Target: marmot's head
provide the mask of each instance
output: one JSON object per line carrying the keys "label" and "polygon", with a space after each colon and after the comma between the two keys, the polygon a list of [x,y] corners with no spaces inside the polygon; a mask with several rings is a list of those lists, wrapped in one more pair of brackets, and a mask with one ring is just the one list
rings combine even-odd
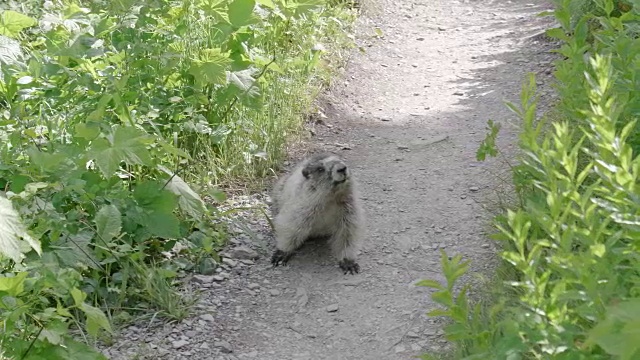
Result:
{"label": "marmot's head", "polygon": [[311,157],[306,166],[302,170],[302,174],[305,178],[319,183],[323,182],[335,186],[339,186],[348,183],[350,176],[350,172],[344,161],[337,156],[332,154],[321,154]]}

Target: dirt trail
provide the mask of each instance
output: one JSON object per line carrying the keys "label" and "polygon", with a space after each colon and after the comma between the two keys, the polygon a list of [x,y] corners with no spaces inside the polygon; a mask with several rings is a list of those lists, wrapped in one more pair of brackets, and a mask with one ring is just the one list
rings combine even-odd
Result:
{"label": "dirt trail", "polygon": [[[445,347],[439,323],[423,314],[436,307],[429,297],[430,290],[412,285],[421,278],[444,279],[440,273],[439,248],[472,260],[473,273],[488,267],[496,250],[484,234],[489,216],[480,204],[496,185],[491,173],[499,170],[500,162],[478,163],[475,159],[476,148],[485,135],[485,124],[489,118],[502,122],[513,117],[503,104],[503,98],[516,102],[526,72],[537,72],[541,82],[549,77],[549,45],[535,37],[550,20],[536,18],[536,13],[552,7],[544,1],[485,1],[403,0],[377,2],[375,6],[380,10],[375,19],[362,15],[359,41],[367,50],[352,57],[344,77],[327,98],[327,126],[318,126],[315,146],[340,151],[354,167],[361,184],[369,227],[360,258],[361,274],[344,276],[320,242],[305,246],[291,261],[288,267],[272,269],[266,252],[251,266],[235,263],[226,281],[202,285],[210,289],[198,307],[205,315],[150,331],[134,327],[122,342],[108,350],[114,358],[130,358],[132,353],[142,358],[185,359],[409,359],[425,350]],[[501,135],[503,149],[510,148],[514,132],[504,125]],[[261,221],[254,224],[264,228],[263,238],[272,249],[272,235]],[[372,39],[374,25],[383,30],[383,39]],[[346,144],[350,149],[342,150],[334,144]],[[247,237],[238,236],[237,242],[249,241]]]}

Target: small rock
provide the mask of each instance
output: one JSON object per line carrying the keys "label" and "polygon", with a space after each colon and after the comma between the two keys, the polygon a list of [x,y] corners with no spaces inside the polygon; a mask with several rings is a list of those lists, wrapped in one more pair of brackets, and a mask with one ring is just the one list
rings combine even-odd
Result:
{"label": "small rock", "polygon": [[386,122],[391,121],[391,118],[387,117],[383,117],[381,118],[380,119],[380,120]]}
{"label": "small rock", "polygon": [[256,289],[260,287],[260,285],[256,283],[249,283],[247,287],[252,290]]}
{"label": "small rock", "polygon": [[416,333],[412,331],[408,331],[410,332],[407,332],[406,336],[410,338],[419,338],[420,336]]}
{"label": "small rock", "polygon": [[218,348],[224,353],[229,353],[233,352],[232,348],[230,343],[226,341],[216,341],[215,343],[214,341],[214,346]]}
{"label": "small rock", "polygon": [[441,31],[445,31],[448,29],[442,26],[438,26],[438,30]]}
{"label": "small rock", "polygon": [[174,349],[178,349],[186,345],[188,345],[188,341],[182,340],[177,340],[172,342],[172,346]]}
{"label": "small rock", "polygon": [[475,186],[473,186],[469,188],[470,191],[475,192],[479,191],[479,188]]}
{"label": "small rock", "polygon": [[245,356],[243,357],[254,358],[258,356],[258,352],[256,351],[252,351],[243,355]]}
{"label": "small rock", "polygon": [[482,244],[481,247],[484,248],[489,248],[490,246],[490,244],[486,243],[484,244]]}
{"label": "small rock", "polygon": [[418,41],[423,41],[426,39],[423,37],[419,37],[415,39]]}
{"label": "small rock", "polygon": [[235,259],[239,259],[250,260],[257,259],[259,256],[257,252],[246,246],[239,246],[230,250],[229,253],[230,257],[234,258]]}
{"label": "small rock", "polygon": [[411,347],[412,351],[416,352],[421,350],[422,349],[420,345],[416,344],[412,344]]}
{"label": "small rock", "polygon": [[227,266],[233,267],[237,266],[237,264],[238,262],[230,258],[223,258],[222,261],[223,263],[229,265]]}
{"label": "small rock", "polygon": [[399,150],[405,150],[409,149],[409,147],[405,145],[398,145],[397,148]]}
{"label": "small rock", "polygon": [[271,289],[273,290],[269,290],[269,293],[273,296],[279,296],[281,293],[281,291],[276,289]]}
{"label": "small rock", "polygon": [[338,304],[331,304],[326,307],[326,311],[329,312],[337,312],[339,308]]}
{"label": "small rock", "polygon": [[213,280],[220,282],[225,280],[225,277],[220,275],[215,275],[211,277],[213,278]]}
{"label": "small rock", "polygon": [[404,345],[398,345],[399,346],[396,346],[394,351],[396,352],[394,353],[401,353],[406,351],[406,349]]}
{"label": "small rock", "polygon": [[453,93],[453,95],[458,96],[462,96],[465,94],[459,91],[457,91]]}
{"label": "small rock", "polygon": [[201,316],[200,314],[200,319],[201,319],[208,322],[214,322],[215,320],[213,316],[214,315],[208,314],[202,314]]}
{"label": "small rock", "polygon": [[193,279],[194,281],[195,282],[201,284],[208,284],[214,281],[214,276],[200,275],[194,275]]}

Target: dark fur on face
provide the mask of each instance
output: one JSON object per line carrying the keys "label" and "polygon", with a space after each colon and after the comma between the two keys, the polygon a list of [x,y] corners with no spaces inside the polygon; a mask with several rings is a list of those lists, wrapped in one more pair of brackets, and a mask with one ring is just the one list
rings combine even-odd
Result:
{"label": "dark fur on face", "polygon": [[311,179],[320,180],[324,179],[329,180],[332,184],[337,185],[344,183],[349,179],[349,170],[343,160],[335,155],[327,153],[322,153],[312,157],[307,165],[302,170],[302,175],[307,179]]}

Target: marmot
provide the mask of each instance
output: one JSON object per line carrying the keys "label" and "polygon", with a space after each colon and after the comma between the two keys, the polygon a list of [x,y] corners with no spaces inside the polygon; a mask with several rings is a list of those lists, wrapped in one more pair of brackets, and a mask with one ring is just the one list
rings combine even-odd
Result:
{"label": "marmot", "polygon": [[307,158],[300,162],[290,174],[277,181],[272,192],[272,208],[276,238],[276,249],[272,256],[271,261],[274,266],[285,265],[294,253],[309,237],[327,237],[333,253],[338,260],[340,268],[346,273],[358,273],[360,268],[356,260],[357,247],[360,241],[363,218],[363,213],[355,181],[345,163],[339,156],[329,153],[321,153]]}

